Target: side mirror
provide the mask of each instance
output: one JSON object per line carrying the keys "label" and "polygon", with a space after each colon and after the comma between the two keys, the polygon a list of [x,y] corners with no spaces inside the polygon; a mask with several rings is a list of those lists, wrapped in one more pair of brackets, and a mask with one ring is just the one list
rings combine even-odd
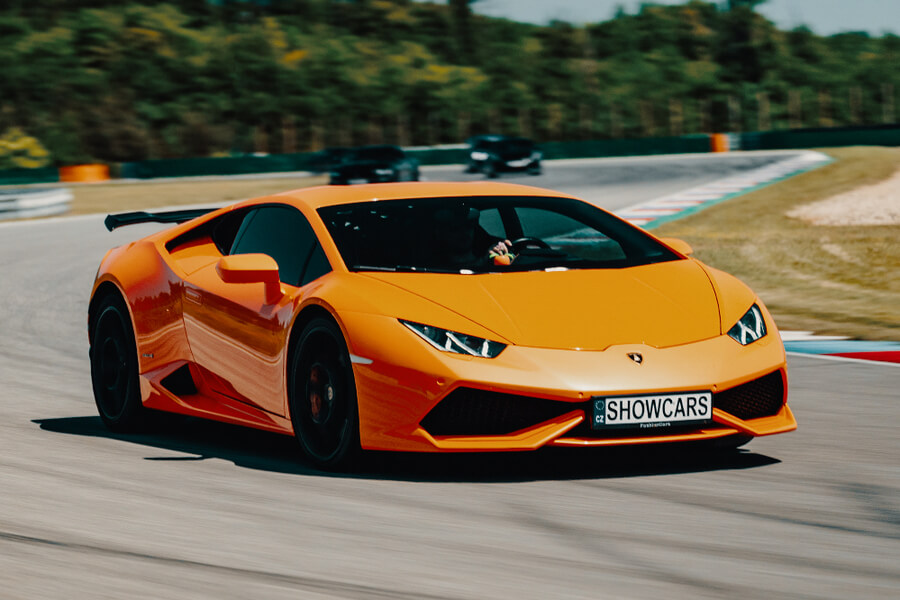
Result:
{"label": "side mirror", "polygon": [[692,247],[684,240],[677,238],[665,237],[667,238],[659,238],[663,243],[678,252],[686,256],[691,255],[693,251]]}
{"label": "side mirror", "polygon": [[265,283],[266,303],[273,303],[283,296],[284,292],[281,287],[277,262],[273,258],[265,254],[237,254],[239,255],[223,256],[217,263],[216,270],[225,283]]}

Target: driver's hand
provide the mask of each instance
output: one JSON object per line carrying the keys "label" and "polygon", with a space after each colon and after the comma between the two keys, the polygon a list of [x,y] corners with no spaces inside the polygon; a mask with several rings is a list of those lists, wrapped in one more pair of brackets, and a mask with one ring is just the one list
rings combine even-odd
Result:
{"label": "driver's hand", "polygon": [[516,256],[510,252],[512,245],[509,240],[504,240],[499,242],[489,250],[489,256],[495,265],[510,265]]}
{"label": "driver's hand", "polygon": [[510,253],[512,245],[509,240],[504,240],[499,242],[489,250],[489,254],[505,255]]}

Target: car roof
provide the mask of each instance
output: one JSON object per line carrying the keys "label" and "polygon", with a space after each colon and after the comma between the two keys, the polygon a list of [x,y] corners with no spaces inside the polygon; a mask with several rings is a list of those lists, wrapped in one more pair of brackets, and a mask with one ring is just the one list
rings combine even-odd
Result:
{"label": "car roof", "polygon": [[344,186],[324,186],[305,188],[285,192],[272,196],[247,201],[243,204],[253,204],[266,200],[270,201],[275,200],[295,205],[301,204],[317,209],[321,207],[372,201],[444,197],[477,196],[536,196],[570,198],[571,196],[562,193],[535,187],[517,184],[490,182],[405,182],[403,183],[384,183]]}

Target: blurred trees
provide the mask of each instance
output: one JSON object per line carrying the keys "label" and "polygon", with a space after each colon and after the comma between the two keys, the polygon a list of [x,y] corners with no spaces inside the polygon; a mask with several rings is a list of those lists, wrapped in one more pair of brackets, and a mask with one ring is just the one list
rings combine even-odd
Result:
{"label": "blurred trees", "polygon": [[610,21],[579,27],[558,21],[542,27],[472,14],[472,0],[450,0],[429,3],[406,0],[114,0],[9,0],[0,10],[0,132],[15,127],[41,141],[57,163],[97,160],[115,161],[250,152],[292,152],[325,146],[383,142],[414,144],[457,142],[471,134],[497,131],[553,139],[679,135],[685,133],[896,122],[895,96],[900,94],[900,38],[851,32],[823,38],[803,28],[782,32],[753,9],[761,0],[689,1],[676,6],[644,4],[635,15],[620,10]]}

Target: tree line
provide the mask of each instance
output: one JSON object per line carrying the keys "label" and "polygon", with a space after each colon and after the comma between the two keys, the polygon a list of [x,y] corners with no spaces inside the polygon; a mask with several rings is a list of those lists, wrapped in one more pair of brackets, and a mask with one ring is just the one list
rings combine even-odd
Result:
{"label": "tree line", "polygon": [[760,0],[689,1],[677,6],[645,4],[634,15],[620,10],[609,20],[579,27],[562,21],[540,26],[472,14],[469,0],[430,3],[405,0],[89,0],[8,0],[0,9],[0,135],[10,130],[37,139],[54,164],[220,155],[253,152],[295,152],[370,142],[421,144],[457,142],[472,134],[490,132],[520,133],[542,140],[678,135],[703,132],[896,123],[895,91],[900,89],[900,39],[896,35],[870,36],[862,32],[820,36],[803,27],[783,32],[753,9]]}

